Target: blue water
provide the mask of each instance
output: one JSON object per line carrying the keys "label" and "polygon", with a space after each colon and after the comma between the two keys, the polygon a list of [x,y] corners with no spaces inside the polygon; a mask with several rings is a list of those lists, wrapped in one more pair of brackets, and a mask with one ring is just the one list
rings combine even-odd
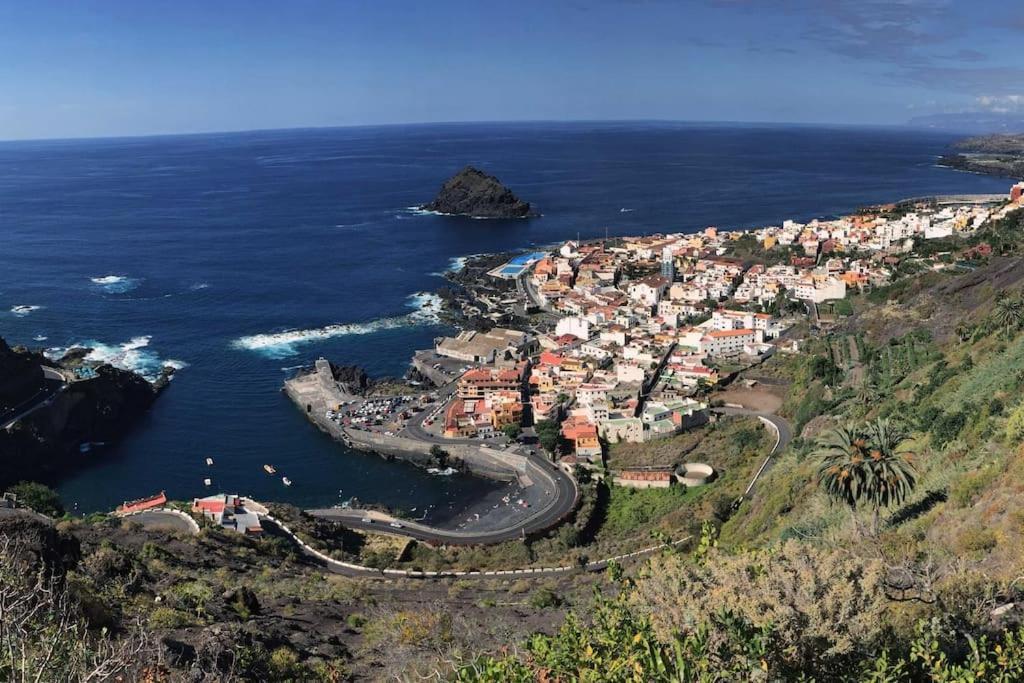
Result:
{"label": "blue water", "polygon": [[[317,433],[278,391],[288,369],[322,356],[363,365],[374,375],[402,373],[411,354],[444,331],[414,312],[416,293],[444,285],[440,276],[458,256],[544,244],[567,238],[751,225],[840,213],[862,205],[933,193],[1005,191],[1008,181],[935,168],[934,161],[951,139],[941,134],[875,129],[643,124],[492,124],[337,129],[130,139],[0,143],[0,334],[13,343],[61,347],[88,341],[125,364],[150,372],[170,358],[184,366],[144,422],[116,447],[82,457],[96,462],[62,482],[60,492],[81,510],[109,509],[122,500],[164,489],[178,499],[203,493],[202,478],[213,477],[215,488],[308,505],[330,504],[351,496],[411,508],[455,509],[488,488],[470,477],[436,478],[409,467],[348,451]],[[415,214],[406,208],[431,198],[445,178],[469,162],[493,173],[543,212],[539,219],[500,222]],[[245,348],[238,339],[295,328],[310,329],[355,322],[312,341]],[[260,469],[269,461],[296,483],[288,490]],[[17,304],[41,307],[21,315],[7,312]]]}

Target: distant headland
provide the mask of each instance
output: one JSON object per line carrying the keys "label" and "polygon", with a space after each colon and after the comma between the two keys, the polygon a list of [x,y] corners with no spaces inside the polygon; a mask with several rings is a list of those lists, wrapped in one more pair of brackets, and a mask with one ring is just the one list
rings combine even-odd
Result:
{"label": "distant headland", "polygon": [[538,215],[530,204],[520,199],[506,187],[495,177],[471,166],[467,166],[445,182],[433,201],[420,207],[420,209],[448,215],[457,215],[475,218],[489,218],[498,219],[534,217]]}

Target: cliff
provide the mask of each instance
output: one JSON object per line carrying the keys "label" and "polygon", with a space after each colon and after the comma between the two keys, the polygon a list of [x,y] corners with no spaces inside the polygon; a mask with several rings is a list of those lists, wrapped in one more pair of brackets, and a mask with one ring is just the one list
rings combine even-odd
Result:
{"label": "cliff", "polygon": [[41,363],[41,359],[26,352],[18,352],[13,349],[0,337],[0,414],[19,405],[28,400],[42,387],[44,379]]}
{"label": "cliff", "polygon": [[[166,376],[153,385],[137,374],[106,365],[97,367],[94,378],[68,383],[43,377],[43,367],[52,364],[40,355],[10,348],[0,339],[0,389],[8,402],[1,414],[4,423],[23,415],[7,429],[0,430],[0,490],[21,480],[54,482],[69,469],[89,462],[96,454],[80,450],[82,444],[115,442],[146,413],[166,384]],[[37,406],[29,415],[23,412]]]}
{"label": "cliff", "polygon": [[419,208],[451,215],[459,215],[477,218],[525,218],[538,215],[532,208],[530,204],[518,198],[495,177],[485,173],[471,166],[467,166],[447,181],[433,201]]}

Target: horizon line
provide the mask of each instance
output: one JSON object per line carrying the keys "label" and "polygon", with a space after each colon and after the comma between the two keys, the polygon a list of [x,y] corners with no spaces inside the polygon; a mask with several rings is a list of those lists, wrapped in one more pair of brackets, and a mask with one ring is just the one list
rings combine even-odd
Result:
{"label": "horizon line", "polygon": [[925,131],[934,129],[924,126],[915,126],[910,123],[866,123],[736,120],[637,118],[617,119],[515,119],[505,120],[396,122],[382,123],[267,127],[179,132],[161,132],[115,135],[62,136],[21,138],[1,138],[0,144],[11,144],[41,142],[107,141],[230,135],[296,131],[318,131],[383,128],[405,128],[435,126],[562,124],[668,124],[788,127],[849,128],[859,129],[876,128],[906,128]]}

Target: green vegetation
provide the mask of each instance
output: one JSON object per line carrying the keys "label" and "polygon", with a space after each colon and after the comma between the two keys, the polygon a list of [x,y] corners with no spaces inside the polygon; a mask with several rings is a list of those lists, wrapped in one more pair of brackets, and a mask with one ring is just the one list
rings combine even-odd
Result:
{"label": "green vegetation", "polygon": [[519,424],[509,424],[502,427],[501,431],[505,436],[511,440],[517,440],[523,430]]}
{"label": "green vegetation", "polygon": [[675,486],[664,488],[637,489],[617,486],[612,486],[605,524],[603,528],[606,533],[621,534],[629,532],[641,532],[655,521],[668,513],[678,509],[692,498],[697,489],[688,489],[683,486]]}
{"label": "green vegetation", "polygon": [[903,430],[888,419],[879,418],[865,427],[845,426],[832,429],[820,440],[818,454],[822,462],[819,469],[819,481],[830,497],[854,509],[863,504],[870,505],[873,513],[872,532],[877,533],[880,509],[901,504],[913,490],[916,482],[914,471],[907,449],[907,437]]}
{"label": "green vegetation", "polygon": [[535,428],[539,442],[542,448],[549,453],[553,454],[557,452],[560,446],[562,440],[560,426],[557,422],[549,420],[543,420],[536,423]]}
{"label": "green vegetation", "polygon": [[61,517],[66,513],[57,493],[45,485],[35,482],[27,482],[23,481],[9,488],[8,492],[15,494],[19,503],[40,513],[53,517]]}

